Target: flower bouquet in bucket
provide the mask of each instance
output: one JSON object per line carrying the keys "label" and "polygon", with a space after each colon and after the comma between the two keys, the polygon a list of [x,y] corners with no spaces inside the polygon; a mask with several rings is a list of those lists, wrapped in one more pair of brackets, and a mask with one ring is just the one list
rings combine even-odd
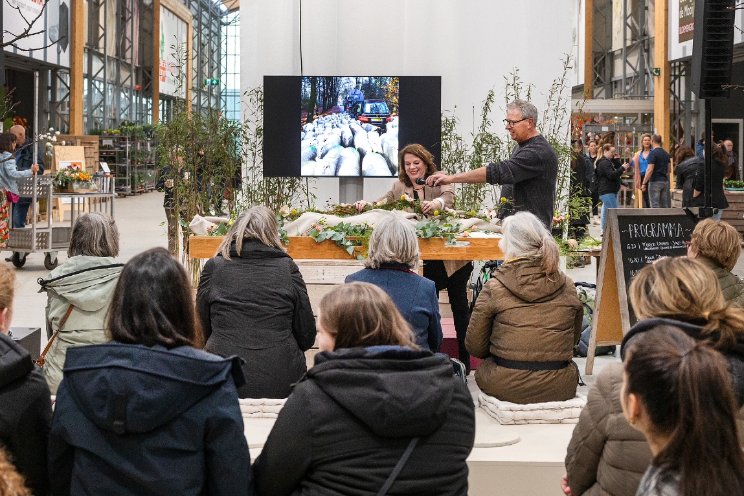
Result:
{"label": "flower bouquet in bucket", "polygon": [[97,187],[93,180],[93,176],[89,173],[83,170],[82,164],[74,163],[70,163],[58,170],[54,176],[53,183],[56,192],[64,193],[84,193],[97,191]]}

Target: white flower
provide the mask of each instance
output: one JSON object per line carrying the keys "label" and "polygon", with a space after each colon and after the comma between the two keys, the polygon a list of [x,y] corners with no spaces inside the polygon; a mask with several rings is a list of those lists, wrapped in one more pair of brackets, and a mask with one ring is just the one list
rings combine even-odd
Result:
{"label": "white flower", "polygon": [[54,132],[54,128],[50,127],[49,130],[50,134],[52,132]]}
{"label": "white flower", "polygon": [[62,133],[60,131],[56,131],[55,134],[55,135],[59,135]]}
{"label": "white flower", "polygon": [[52,136],[51,138],[51,142],[55,142],[57,141],[57,137],[56,136]]}

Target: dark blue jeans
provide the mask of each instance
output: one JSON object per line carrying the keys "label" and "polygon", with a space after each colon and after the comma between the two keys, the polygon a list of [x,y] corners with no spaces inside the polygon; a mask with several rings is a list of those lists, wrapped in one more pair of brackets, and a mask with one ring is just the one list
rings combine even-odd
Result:
{"label": "dark blue jeans", "polygon": [[12,228],[21,228],[25,227],[25,220],[32,201],[30,198],[20,198],[17,203],[13,205],[12,224]]}

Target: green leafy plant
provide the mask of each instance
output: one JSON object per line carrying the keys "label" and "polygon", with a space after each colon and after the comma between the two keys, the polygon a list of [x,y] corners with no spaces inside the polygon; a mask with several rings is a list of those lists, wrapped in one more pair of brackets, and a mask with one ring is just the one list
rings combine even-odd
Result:
{"label": "green leafy plant", "polygon": [[426,239],[431,238],[445,238],[447,242],[453,242],[458,234],[462,231],[461,225],[457,222],[455,217],[436,216],[431,218],[420,221],[416,226],[416,233],[418,237]]}
{"label": "green leafy plant", "polygon": [[739,180],[725,179],[724,182],[724,186],[725,188],[729,188],[744,189],[744,181]]}
{"label": "green leafy plant", "polygon": [[362,259],[365,257],[368,245],[369,238],[373,228],[367,224],[352,224],[342,222],[334,226],[328,226],[322,217],[317,223],[313,224],[306,234],[318,243],[328,240],[334,241],[337,245],[346,250],[349,255],[354,255],[357,248],[363,247],[363,253],[358,254],[357,258]]}

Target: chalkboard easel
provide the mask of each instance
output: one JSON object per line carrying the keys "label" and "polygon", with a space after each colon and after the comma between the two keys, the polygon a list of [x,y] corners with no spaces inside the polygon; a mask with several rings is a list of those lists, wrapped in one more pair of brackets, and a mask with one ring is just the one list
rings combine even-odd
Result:
{"label": "chalkboard easel", "polygon": [[686,255],[687,243],[690,239],[697,221],[696,212],[689,213],[682,209],[632,209],[622,208],[608,210],[600,260],[591,336],[589,342],[585,374],[592,375],[596,346],[620,345],[624,335],[636,319],[629,304],[627,291],[633,276],[646,265],[661,257]]}

